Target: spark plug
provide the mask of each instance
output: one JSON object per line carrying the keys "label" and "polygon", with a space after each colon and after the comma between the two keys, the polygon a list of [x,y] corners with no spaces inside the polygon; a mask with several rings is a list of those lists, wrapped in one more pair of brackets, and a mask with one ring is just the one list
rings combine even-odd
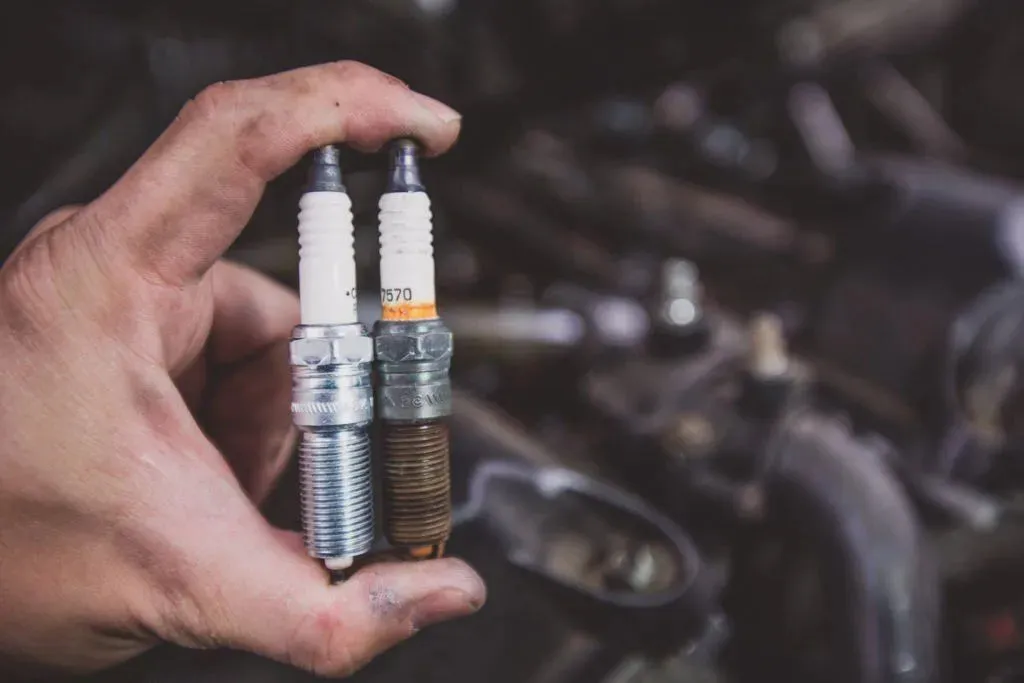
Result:
{"label": "spark plug", "polygon": [[298,221],[301,324],[294,329],[290,345],[293,386],[292,419],[301,432],[300,465],[304,540],[308,555],[321,560],[332,573],[349,569],[355,557],[368,552],[374,540],[374,516],[370,429],[373,418],[372,368],[373,345],[365,327],[357,322],[357,299],[352,204],[342,181],[337,149],[331,145],[315,151],[306,191],[301,200]]}
{"label": "spark plug", "polygon": [[415,560],[442,556],[451,528],[450,450],[447,418],[451,413],[450,365],[453,349],[453,336],[437,315],[430,201],[420,178],[416,143],[402,139],[392,144],[388,185],[379,203],[382,318],[373,329],[378,381],[377,404],[381,425],[385,535],[393,547],[404,551]]}

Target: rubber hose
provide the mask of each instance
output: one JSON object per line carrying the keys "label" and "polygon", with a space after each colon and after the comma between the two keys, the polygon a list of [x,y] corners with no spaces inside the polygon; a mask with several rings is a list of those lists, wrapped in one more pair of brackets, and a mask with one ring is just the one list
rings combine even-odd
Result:
{"label": "rubber hose", "polygon": [[823,582],[838,614],[830,621],[839,625],[841,642],[833,680],[837,683],[915,683],[933,680],[939,633],[939,587],[936,569],[928,555],[910,503],[880,456],[853,438],[840,423],[819,416],[803,414],[787,419],[772,440],[774,463],[768,477],[769,507],[779,509],[787,520],[803,525],[802,532],[823,560]]}

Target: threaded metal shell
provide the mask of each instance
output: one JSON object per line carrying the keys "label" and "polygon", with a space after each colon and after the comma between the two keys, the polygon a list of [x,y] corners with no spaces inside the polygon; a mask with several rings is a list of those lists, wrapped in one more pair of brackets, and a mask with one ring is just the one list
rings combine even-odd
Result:
{"label": "threaded metal shell", "polygon": [[305,545],[311,556],[322,559],[360,556],[369,551],[374,541],[373,479],[370,438],[367,428],[335,429],[303,431],[300,447],[301,496]]}
{"label": "threaded metal shell", "polygon": [[418,423],[386,423],[383,431],[384,501],[386,516],[386,535],[392,545],[409,548],[444,544],[450,535],[452,510],[451,495],[449,431],[447,425],[440,420]]}

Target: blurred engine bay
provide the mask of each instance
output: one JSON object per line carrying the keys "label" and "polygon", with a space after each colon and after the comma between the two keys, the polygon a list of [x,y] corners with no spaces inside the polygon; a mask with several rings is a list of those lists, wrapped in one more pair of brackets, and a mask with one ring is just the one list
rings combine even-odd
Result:
{"label": "blurred engine bay", "polygon": [[[1002,0],[743,0],[729,4],[656,0],[436,0],[87,3],[43,1],[20,8],[26,19],[0,26],[4,87],[0,93],[0,140],[19,169],[0,189],[5,255],[34,223],[58,205],[87,201],[112,183],[199,90],[212,83],[337,59],[364,60],[457,107],[464,114],[464,136],[452,154],[424,165],[434,203],[439,302],[456,341],[453,459],[456,523],[451,549],[478,567],[491,587],[488,606],[470,620],[431,629],[370,665],[356,680],[532,682],[761,681],[852,683],[1024,681],[1024,469],[1021,412],[1024,403],[1024,238],[1024,105],[1014,84],[1024,59],[1024,6]],[[276,180],[230,257],[296,284],[295,216],[303,169]],[[243,655],[161,650],[95,681],[308,681],[306,675]],[[374,283],[375,206],[384,176],[373,160],[353,153],[344,166],[355,205],[364,283]],[[295,472],[283,481],[267,512],[276,523],[298,527]],[[377,303],[367,299],[365,318],[375,320]]]}

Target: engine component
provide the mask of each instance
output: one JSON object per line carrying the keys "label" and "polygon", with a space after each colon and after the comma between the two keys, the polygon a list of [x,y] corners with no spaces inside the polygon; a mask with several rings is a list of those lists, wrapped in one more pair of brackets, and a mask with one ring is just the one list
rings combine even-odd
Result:
{"label": "engine component", "polygon": [[750,352],[748,360],[748,371],[756,379],[763,382],[769,382],[783,378],[789,374],[791,361],[788,357],[785,338],[782,329],[782,324],[778,317],[770,314],[760,314],[750,322]]}
{"label": "engine component", "polygon": [[343,184],[336,148],[329,146],[316,151],[305,195],[301,198],[299,219],[301,324],[293,331],[290,353],[293,376],[293,420],[302,433],[300,448],[302,514],[306,549],[311,556],[323,560],[330,571],[342,571],[350,567],[354,558],[369,551],[374,539],[373,484],[369,427],[373,418],[372,371],[373,345],[365,327],[357,322],[357,299],[351,202]]}
{"label": "engine component", "polygon": [[1024,192],[1014,183],[947,165],[910,158],[868,154],[861,161],[861,178],[855,183],[857,202],[874,196],[875,200],[866,202],[877,214],[867,216],[886,230],[904,234],[915,250],[928,249],[923,253],[930,257],[945,255],[963,269],[969,263],[968,274],[977,276],[975,271],[1018,275],[1024,268]]}
{"label": "engine component", "polygon": [[430,200],[421,181],[415,142],[401,139],[392,145],[388,187],[380,202],[380,250],[382,318],[374,328],[378,376],[378,403],[382,426],[382,449],[384,480],[385,533],[390,544],[406,550],[412,558],[428,558],[442,555],[451,530],[451,498],[449,433],[445,418],[451,414],[450,366],[453,349],[453,336],[438,316],[436,305]]}
{"label": "engine component", "polygon": [[779,416],[799,387],[797,380],[799,372],[790,358],[781,320],[775,315],[761,312],[752,319],[749,326],[749,352],[743,378],[743,390],[739,399],[739,406],[748,416],[770,420]]}
{"label": "engine component", "polygon": [[[831,602],[826,609],[836,628],[828,671],[796,673],[800,678],[852,681],[933,681],[938,633],[939,590],[937,573],[929,556],[913,511],[879,455],[850,435],[840,423],[799,410],[783,420],[770,447],[772,466],[766,479],[772,519],[784,533],[801,535],[821,565],[822,596]],[[735,596],[742,608],[775,614],[796,608],[784,589],[767,595],[762,584],[754,580],[760,595]],[[750,555],[736,559],[741,572],[759,565],[759,560]],[[809,634],[816,627],[806,623],[796,629]],[[778,624],[762,621],[764,627],[778,631]]]}
{"label": "engine component", "polygon": [[[495,460],[481,463],[470,478],[468,500],[456,515],[458,523],[483,522],[500,541],[510,562],[531,576],[555,599],[568,605],[583,630],[599,633],[625,652],[673,652],[703,630],[714,608],[709,589],[699,578],[705,572],[695,545],[680,527],[634,496],[575,471],[557,467],[541,467],[523,462]],[[494,436],[475,429],[474,436],[485,440]]]}
{"label": "engine component", "polygon": [[1020,381],[1022,364],[1021,351],[1021,337],[1024,332],[1024,287],[1019,280],[999,284],[981,295],[955,323],[951,335],[947,373],[948,395],[952,416],[965,418],[989,443],[1000,444],[1005,442],[1017,420],[1011,409],[1019,406]]}
{"label": "engine component", "polygon": [[897,45],[904,49],[907,43],[918,43],[944,29],[972,3],[968,0],[850,0],[824,4],[807,16],[793,21],[786,25],[778,37],[780,52],[787,61],[795,65],[817,65],[826,60],[848,55],[854,52],[883,52],[891,50]]}
{"label": "engine component", "polygon": [[669,354],[683,352],[699,348],[708,339],[708,329],[703,316],[702,287],[696,265],[684,259],[670,259],[662,266],[661,286],[656,309],[652,318],[655,324],[652,345],[656,351]]}
{"label": "engine component", "polygon": [[1022,403],[1021,375],[1024,362],[1019,349],[1024,326],[1021,303],[1024,299],[1024,291],[1019,280],[1011,280],[991,287],[968,306],[952,326],[947,347],[945,378],[946,419],[953,425],[947,429],[937,453],[934,469],[942,476],[952,476],[969,481],[978,481],[987,477],[1016,482],[1019,471],[1019,458],[999,456],[1003,453],[1019,451],[1023,434],[1018,426]]}

